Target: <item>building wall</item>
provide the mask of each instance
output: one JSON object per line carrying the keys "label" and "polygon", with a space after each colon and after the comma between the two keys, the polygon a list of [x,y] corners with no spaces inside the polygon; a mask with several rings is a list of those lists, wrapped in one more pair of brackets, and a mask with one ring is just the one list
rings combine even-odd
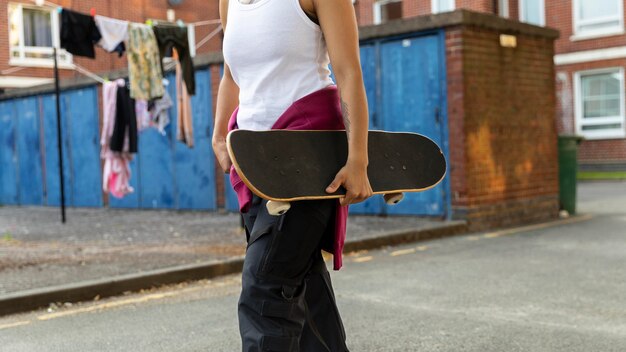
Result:
{"label": "building wall", "polygon": [[447,48],[448,109],[450,132],[452,203],[455,216],[468,220],[471,229],[476,230],[543,220],[556,217],[558,210],[558,187],[557,136],[554,121],[555,108],[553,52],[553,40],[549,38],[517,35],[517,48],[504,48],[499,45],[499,31],[471,27],[449,29],[446,36]]}
{"label": "building wall", "polygon": [[[555,42],[555,55],[575,53],[584,51],[620,47],[626,46],[626,34],[621,34],[580,40],[573,37],[573,0],[545,0],[545,16],[546,26],[560,31],[560,36]],[[597,68],[624,67],[626,60],[626,54],[623,58],[610,60],[598,59],[593,61],[571,65],[557,65],[555,90],[558,98],[556,108],[556,121],[558,133],[566,134],[574,132],[576,123],[574,114],[576,98],[573,85],[574,75],[578,71]],[[585,140],[579,147],[579,162],[583,165],[610,163],[620,163],[626,166],[626,139]],[[403,16],[405,19],[431,14],[431,0],[403,0]],[[497,11],[492,0],[456,0],[456,7],[484,13],[493,13]],[[357,12],[360,25],[368,25],[373,23],[373,12],[374,0],[362,0],[356,2],[355,8]],[[513,20],[519,20],[519,0],[509,0],[509,18]],[[624,0],[624,8],[626,8],[626,0]]]}
{"label": "building wall", "polygon": [[[192,0],[185,0],[181,6],[169,7],[166,0],[111,0],[107,1],[87,0],[54,0],[53,2],[70,9],[89,14],[92,8],[96,9],[96,14],[124,20],[143,23],[148,19],[157,19],[166,20],[168,7],[175,10],[176,19],[180,19],[187,23],[215,19],[219,19],[218,1]],[[117,54],[109,53],[96,46],[96,59],[74,57],[74,62],[93,72],[103,72],[127,67],[127,59],[126,54],[118,59]],[[15,66],[9,66],[8,27],[8,3],[19,3],[34,5],[34,1],[20,0],[0,0],[0,23],[5,24],[0,30],[0,71],[4,71]],[[53,77],[53,69],[45,68],[26,68],[9,75],[31,77]],[[197,54],[201,54],[221,50],[221,32],[197,50]],[[215,29],[217,25],[196,26],[196,41],[199,41]],[[63,78],[79,76],[78,72],[63,68],[60,73]]]}
{"label": "building wall", "polygon": [[[607,49],[626,46],[626,34],[612,35],[581,40],[574,37],[572,0],[557,0],[546,2],[546,16],[547,26],[560,30],[560,38],[556,41],[555,54],[574,54],[584,51]],[[569,134],[576,132],[575,104],[580,97],[576,96],[574,81],[576,72],[595,69],[626,67],[626,55],[620,58],[608,59],[595,59],[591,61],[556,66],[557,120],[558,133]],[[626,169],[626,138],[615,139],[585,140],[579,145],[578,160],[582,169],[603,169],[602,164],[619,164],[622,169]],[[624,8],[626,8],[626,1],[624,1]],[[621,104],[626,104],[623,100]]]}

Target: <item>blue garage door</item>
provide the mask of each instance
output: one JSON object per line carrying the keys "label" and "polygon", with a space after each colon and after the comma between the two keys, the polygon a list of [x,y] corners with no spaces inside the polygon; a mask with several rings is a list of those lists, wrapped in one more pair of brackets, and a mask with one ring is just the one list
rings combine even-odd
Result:
{"label": "blue garage door", "polygon": [[[406,131],[419,133],[432,139],[443,148],[446,139],[443,133],[447,128],[445,124],[444,77],[444,59],[441,36],[437,34],[390,41],[381,44],[381,126],[384,130],[393,131]],[[445,184],[441,184],[428,191],[417,193],[407,193],[403,202],[393,206],[385,205],[387,214],[434,215],[444,215]]]}
{"label": "blue garage door", "polygon": [[[98,99],[96,86],[75,90],[66,91],[61,94],[61,115],[63,152],[65,200],[67,205],[79,207],[102,207],[101,177],[98,119]],[[60,205],[59,165],[57,143],[56,103],[54,95],[42,96],[44,134],[46,182],[46,205]]]}
{"label": "blue garage door", "polygon": [[17,175],[18,169],[17,163],[16,136],[14,105],[11,101],[2,101],[0,104],[0,204],[18,204],[19,200],[18,187],[18,179]]}
{"label": "blue garage door", "polygon": [[[403,131],[420,133],[432,139],[441,146],[445,154],[447,149],[446,124],[445,73],[442,37],[440,33],[368,43],[361,46],[361,62],[365,87],[367,95],[371,130]],[[445,214],[445,196],[447,181],[430,190],[419,193],[407,193],[403,202],[394,206],[387,206],[378,194],[367,201],[350,207],[351,213],[374,214],[430,215],[440,216]]]}

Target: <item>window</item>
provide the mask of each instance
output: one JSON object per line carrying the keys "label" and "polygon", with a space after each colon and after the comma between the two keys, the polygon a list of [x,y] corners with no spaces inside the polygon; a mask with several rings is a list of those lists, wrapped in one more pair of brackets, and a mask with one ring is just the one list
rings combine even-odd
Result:
{"label": "window", "polygon": [[[55,9],[51,9],[38,7],[31,7],[20,4],[9,4],[9,27],[10,59],[9,64],[13,65],[28,66],[39,66],[48,67],[53,65],[52,55],[53,53],[53,46],[59,47],[59,16]],[[59,50],[59,65],[67,67],[71,65],[72,59],[71,55],[64,50]]]}
{"label": "window", "polygon": [[545,9],[544,0],[519,0],[519,7],[520,19],[521,21],[540,26],[545,26]]}
{"label": "window", "polygon": [[626,137],[624,120],[624,74],[622,68],[590,71],[576,73],[576,118],[577,132],[589,139],[621,138]]}
{"label": "window", "polygon": [[432,8],[432,13],[438,13],[452,11],[455,9],[455,0],[432,0],[431,4]]}
{"label": "window", "polygon": [[573,0],[574,24],[574,31],[575,35],[582,35],[586,36],[603,35],[623,32],[623,5],[622,0]]}
{"label": "window", "polygon": [[379,0],[374,3],[374,24],[378,24],[385,23],[391,20],[398,19],[402,18],[402,0]]}
{"label": "window", "polygon": [[509,16],[509,0],[499,0],[498,3],[498,14],[502,17],[508,18]]}

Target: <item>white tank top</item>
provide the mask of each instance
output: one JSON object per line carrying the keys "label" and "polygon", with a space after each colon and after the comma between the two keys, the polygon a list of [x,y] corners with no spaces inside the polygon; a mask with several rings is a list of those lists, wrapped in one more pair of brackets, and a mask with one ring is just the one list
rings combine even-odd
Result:
{"label": "white tank top", "polygon": [[320,27],[308,18],[297,0],[259,0],[250,4],[243,4],[236,0],[229,0],[227,23],[223,44],[223,56],[231,71],[233,79],[240,89],[237,119],[238,128],[253,130],[269,130],[280,116],[293,102],[310,93],[334,84],[330,76],[329,59],[325,41]]}

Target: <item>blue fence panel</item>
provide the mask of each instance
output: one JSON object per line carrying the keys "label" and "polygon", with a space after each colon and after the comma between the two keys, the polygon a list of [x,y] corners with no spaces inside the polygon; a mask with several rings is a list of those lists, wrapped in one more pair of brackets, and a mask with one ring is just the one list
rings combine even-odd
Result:
{"label": "blue fence panel", "polygon": [[40,136],[39,103],[37,97],[29,97],[15,101],[16,109],[17,133],[17,145],[19,185],[19,202],[23,205],[43,205],[44,196],[43,191],[42,163]]}
{"label": "blue fence panel", "polygon": [[[46,204],[52,206],[57,206],[61,205],[60,196],[58,140],[56,101],[55,95],[46,95],[41,98],[43,117],[43,139],[45,154],[44,162],[46,199]],[[64,108],[68,103],[66,97],[61,94],[61,127],[63,134],[62,138],[63,144],[63,162],[64,160],[63,176],[65,192],[65,203],[69,206],[73,205],[73,189],[71,186],[72,175],[70,163],[70,144],[67,137],[70,126],[67,122],[67,115]]]}
{"label": "blue fence panel", "polygon": [[0,103],[0,204],[11,205],[18,204],[19,200],[18,187],[18,179],[17,174],[18,170],[16,148],[16,133],[14,103],[11,101],[4,101]]}
{"label": "blue fence panel", "polygon": [[[442,125],[437,116],[444,109],[441,105],[441,80],[443,60],[440,54],[440,35],[428,35],[404,39],[399,39],[387,42],[381,44],[381,68],[383,73],[381,82],[382,102],[382,126],[385,130],[394,131],[406,131],[420,133],[432,139],[441,146],[442,142]],[[435,215],[443,215],[445,211],[443,185],[440,185],[428,191],[417,193],[407,193],[404,200],[396,206],[386,206],[388,214]]]}
{"label": "blue fence panel", "polygon": [[[377,47],[374,43],[367,45],[362,45],[360,48],[361,66],[363,74],[363,79],[367,97],[369,116],[369,130],[376,130],[381,129],[379,125],[377,107],[379,106],[377,92],[377,74],[378,58]],[[383,201],[381,195],[376,195],[365,201],[349,206],[350,213],[369,214],[379,214],[383,209]]]}
{"label": "blue fence panel", "polygon": [[177,193],[177,209],[216,209],[215,174],[213,153],[211,144],[213,117],[212,110],[212,99],[210,87],[210,74],[208,70],[196,71],[196,93],[192,98],[193,129],[194,145],[192,149],[180,141],[176,141],[174,145],[175,182]]}
{"label": "blue fence panel", "polygon": [[71,185],[73,206],[84,206],[97,207],[102,206],[101,177],[101,170],[99,152],[99,140],[98,136],[99,126],[99,120],[97,91],[95,87],[81,89],[64,92],[65,108],[63,112],[66,117],[67,125],[66,135],[69,141],[71,157],[69,162],[72,173],[72,181]]}
{"label": "blue fence panel", "polygon": [[[175,208],[174,165],[172,153],[172,145],[175,132],[175,119],[172,119],[170,133],[166,136],[161,135],[158,131],[152,128],[148,128],[139,134],[138,156],[138,175],[140,179],[139,185],[140,189],[140,206],[144,208]],[[172,84],[168,88],[173,97],[175,96],[171,90]]]}
{"label": "blue fence panel", "polygon": [[[98,123],[98,103],[96,86],[81,89],[62,92],[60,101],[61,111],[61,121],[63,148],[63,174],[65,193],[65,203],[69,206],[86,206],[97,207],[102,206],[101,175],[99,152]],[[55,95],[46,95],[41,97],[43,129],[43,140],[45,155],[44,161],[46,200],[45,204],[53,206],[60,206],[60,194],[56,102]]]}

